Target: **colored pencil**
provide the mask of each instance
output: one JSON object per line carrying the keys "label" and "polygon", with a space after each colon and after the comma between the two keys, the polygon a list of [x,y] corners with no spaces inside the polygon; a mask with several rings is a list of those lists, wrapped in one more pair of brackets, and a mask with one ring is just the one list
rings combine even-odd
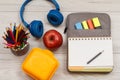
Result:
{"label": "colored pencil", "polygon": [[18,48],[22,49],[27,43],[28,45],[27,41],[29,37],[28,34],[29,36],[29,34],[25,28],[20,24],[19,23],[19,27],[18,25],[17,27],[15,22],[13,28],[12,27],[12,23],[10,23],[10,27],[6,27],[6,32],[4,32],[4,36],[1,37],[5,40],[5,43],[3,43],[5,46],[5,48],[12,48],[17,49]]}

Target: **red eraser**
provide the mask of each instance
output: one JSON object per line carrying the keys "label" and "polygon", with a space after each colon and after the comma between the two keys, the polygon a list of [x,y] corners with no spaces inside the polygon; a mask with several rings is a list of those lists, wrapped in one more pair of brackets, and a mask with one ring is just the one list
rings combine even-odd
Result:
{"label": "red eraser", "polygon": [[89,29],[94,29],[94,27],[93,23],[91,19],[90,19],[86,21],[88,22],[87,23],[89,27]]}

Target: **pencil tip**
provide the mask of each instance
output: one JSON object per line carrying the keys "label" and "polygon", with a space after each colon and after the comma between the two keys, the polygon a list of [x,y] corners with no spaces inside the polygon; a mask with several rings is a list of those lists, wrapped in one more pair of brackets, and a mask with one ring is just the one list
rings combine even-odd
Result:
{"label": "pencil tip", "polygon": [[16,26],[16,23],[14,23],[14,26]]}
{"label": "pencil tip", "polygon": [[10,26],[12,26],[12,23],[10,23]]}

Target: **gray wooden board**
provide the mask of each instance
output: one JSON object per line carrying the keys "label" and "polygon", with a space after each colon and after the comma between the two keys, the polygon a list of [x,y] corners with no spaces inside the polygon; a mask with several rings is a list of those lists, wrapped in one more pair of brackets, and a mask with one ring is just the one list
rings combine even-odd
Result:
{"label": "gray wooden board", "polygon": [[[59,60],[60,64],[60,65],[57,71],[53,77],[52,80],[120,80],[120,38],[119,33],[120,35],[120,8],[119,10],[120,4],[120,0],[58,0],[61,6],[61,10],[66,20],[67,15],[71,13],[78,12],[97,12],[106,13],[110,15],[111,19],[111,27],[113,42],[114,61],[114,68],[112,72],[107,74],[93,73],[71,73],[67,71],[67,36],[64,34],[63,33],[65,26],[65,19],[62,25],[61,26],[57,28],[55,28],[48,23],[46,16],[49,10],[55,7],[50,3],[45,0],[34,0],[26,7],[25,18],[28,22],[30,22],[35,19],[39,19],[43,21],[44,25],[45,32],[50,29],[55,29],[61,33],[63,37],[64,41],[62,46],[56,51],[54,51],[54,53],[57,59]],[[5,49],[3,43],[2,45],[3,40],[4,39],[0,38],[0,80],[33,80],[33,79],[27,76],[21,69],[21,65],[28,53],[26,55],[19,57],[14,56],[10,51],[9,49]],[[5,31],[5,27],[9,26],[9,23],[14,23],[15,21],[18,25],[20,23],[19,14],[19,9],[21,5],[24,0],[9,0],[11,1],[5,0],[0,0],[0,36],[2,36],[4,31]],[[36,40],[31,36],[30,40],[29,38],[30,45],[30,49],[33,49],[31,48],[36,47],[45,48],[44,43],[43,45],[42,39],[38,40]]]}

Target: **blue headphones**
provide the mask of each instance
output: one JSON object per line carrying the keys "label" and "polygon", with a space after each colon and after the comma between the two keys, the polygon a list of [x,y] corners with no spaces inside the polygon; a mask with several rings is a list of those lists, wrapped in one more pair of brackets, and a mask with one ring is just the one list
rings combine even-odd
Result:
{"label": "blue headphones", "polygon": [[[43,34],[44,30],[43,32],[44,28],[43,30],[43,25],[42,21],[34,20],[29,24],[24,20],[23,15],[25,8],[26,5],[31,1],[33,0],[25,0],[25,1],[21,7],[20,12],[20,16],[21,20],[25,27],[26,26],[27,27],[32,35],[37,38],[41,38]],[[57,2],[55,1],[57,0],[47,0],[53,3],[55,5],[56,9],[50,10],[47,16],[47,18],[49,22],[50,23],[54,26],[56,26],[60,25],[63,21],[63,15],[59,12],[60,10],[60,8]]]}

